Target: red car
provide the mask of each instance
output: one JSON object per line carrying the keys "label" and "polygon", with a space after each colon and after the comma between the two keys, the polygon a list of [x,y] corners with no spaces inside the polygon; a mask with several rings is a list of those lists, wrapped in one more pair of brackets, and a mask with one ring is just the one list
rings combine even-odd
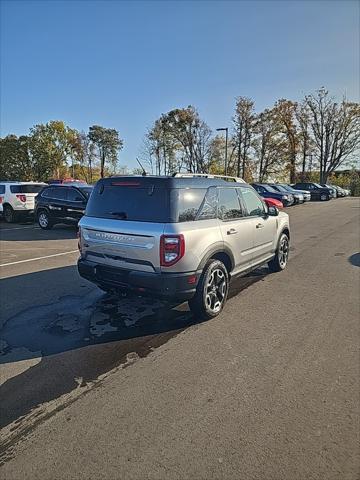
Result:
{"label": "red car", "polygon": [[282,202],[279,200],[272,198],[264,198],[265,203],[269,206],[274,206],[278,208],[278,209],[282,209],[284,207]]}

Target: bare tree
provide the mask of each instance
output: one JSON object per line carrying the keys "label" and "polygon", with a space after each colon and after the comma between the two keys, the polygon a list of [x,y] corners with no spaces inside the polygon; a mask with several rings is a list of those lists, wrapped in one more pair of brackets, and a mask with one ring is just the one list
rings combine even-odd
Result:
{"label": "bare tree", "polygon": [[296,103],[285,99],[280,99],[275,104],[274,111],[280,126],[281,130],[285,137],[287,142],[287,150],[288,166],[290,177],[290,183],[294,183],[296,175],[296,162],[298,147],[298,138],[295,114],[297,106]]}
{"label": "bare tree", "polygon": [[311,122],[310,113],[307,105],[304,102],[298,105],[295,112],[298,125],[298,153],[300,154],[301,164],[301,178],[303,182],[306,178],[306,171],[310,166],[310,162],[312,162],[312,156],[315,151],[315,143],[312,137],[311,132]]}
{"label": "bare tree", "polygon": [[190,172],[206,172],[209,166],[211,150],[211,130],[204,121],[200,118],[198,113],[194,107],[190,106],[186,108],[173,110],[162,116],[161,120],[167,133],[174,143],[176,152],[177,164],[177,170],[183,166]]}
{"label": "bare tree", "polygon": [[287,142],[282,133],[281,128],[276,113],[273,109],[266,109],[257,116],[254,132],[255,132],[255,137],[253,141],[253,146],[258,167],[258,177],[260,182],[266,180],[269,175],[277,174],[283,167],[284,154],[286,156]]}
{"label": "bare tree", "polygon": [[339,105],[329,95],[328,91],[323,87],[314,94],[309,95],[305,97],[305,101],[310,113],[312,134],[316,145],[317,156],[319,161],[320,171],[320,183],[326,183],[329,174],[341,165],[346,160],[358,149],[360,140],[360,115],[359,104],[349,102],[344,98]]}
{"label": "bare tree", "polygon": [[234,141],[237,151],[236,175],[245,178],[246,174],[246,165],[249,151],[254,130],[255,118],[254,103],[251,99],[244,97],[238,97],[236,100],[235,114],[233,118],[234,136]]}

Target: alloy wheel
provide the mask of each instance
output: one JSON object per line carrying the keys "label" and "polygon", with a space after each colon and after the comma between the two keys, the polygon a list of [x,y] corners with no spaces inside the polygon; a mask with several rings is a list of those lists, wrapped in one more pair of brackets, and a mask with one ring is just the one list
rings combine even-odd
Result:
{"label": "alloy wheel", "polygon": [[44,213],[40,213],[39,217],[38,218],[39,224],[42,228],[46,228],[47,227],[49,223],[48,216]]}
{"label": "alloy wheel", "polygon": [[226,278],[224,272],[220,269],[216,267],[211,273],[206,286],[206,290],[205,299],[206,307],[214,313],[220,312],[226,296],[227,289],[227,285]]}
{"label": "alloy wheel", "polygon": [[288,240],[286,236],[285,235],[282,239],[280,244],[278,253],[279,263],[282,269],[286,266],[288,258],[289,252],[289,244]]}

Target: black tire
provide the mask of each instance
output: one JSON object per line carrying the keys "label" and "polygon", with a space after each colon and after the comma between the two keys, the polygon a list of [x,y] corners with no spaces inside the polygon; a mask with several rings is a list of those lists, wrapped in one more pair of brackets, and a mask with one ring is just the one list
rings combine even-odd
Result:
{"label": "black tire", "polygon": [[52,223],[48,214],[46,210],[40,210],[37,214],[37,220],[39,227],[45,230],[49,230],[53,228],[53,223]]}
{"label": "black tire", "polygon": [[17,221],[18,216],[17,214],[10,205],[5,205],[3,208],[3,214],[4,218],[7,223],[13,223]]}
{"label": "black tire", "polygon": [[325,193],[321,193],[323,194],[320,194],[320,201],[329,201],[330,199],[329,195]]}
{"label": "black tire", "polygon": [[269,263],[268,261],[268,266],[271,272],[280,272],[286,268],[289,254],[289,249],[290,247],[289,242],[289,238],[286,233],[282,233],[279,240],[278,246],[276,251],[275,256]]}
{"label": "black tire", "polygon": [[200,320],[207,320],[215,317],[220,314],[226,302],[229,288],[229,276],[225,265],[220,261],[216,259],[210,259],[205,266],[197,287],[195,296],[188,302],[191,311],[196,318]]}

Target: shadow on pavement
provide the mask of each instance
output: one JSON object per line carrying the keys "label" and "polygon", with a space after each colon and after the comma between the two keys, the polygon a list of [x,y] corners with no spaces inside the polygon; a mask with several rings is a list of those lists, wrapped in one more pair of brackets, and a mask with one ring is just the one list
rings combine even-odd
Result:
{"label": "shadow on pavement", "polygon": [[[132,358],[144,357],[182,331],[192,325],[200,322],[190,314],[187,304],[173,305],[150,298],[131,296],[118,297],[105,294],[96,288],[82,295],[71,295],[71,286],[77,274],[74,265],[1,280],[0,289],[7,282],[20,282],[26,286],[36,278],[36,283],[39,287],[44,286],[56,276],[60,276],[69,287],[69,295],[62,296],[56,302],[46,305],[33,306],[6,320],[1,333],[0,362],[3,368],[15,368],[18,362],[37,359],[38,363],[6,381],[0,388],[2,407],[0,426],[4,426],[27,414],[34,408],[73,390],[79,386],[90,382],[119,365],[126,363]],[[230,298],[264,277],[268,271],[265,267],[234,281],[229,294]]]}

